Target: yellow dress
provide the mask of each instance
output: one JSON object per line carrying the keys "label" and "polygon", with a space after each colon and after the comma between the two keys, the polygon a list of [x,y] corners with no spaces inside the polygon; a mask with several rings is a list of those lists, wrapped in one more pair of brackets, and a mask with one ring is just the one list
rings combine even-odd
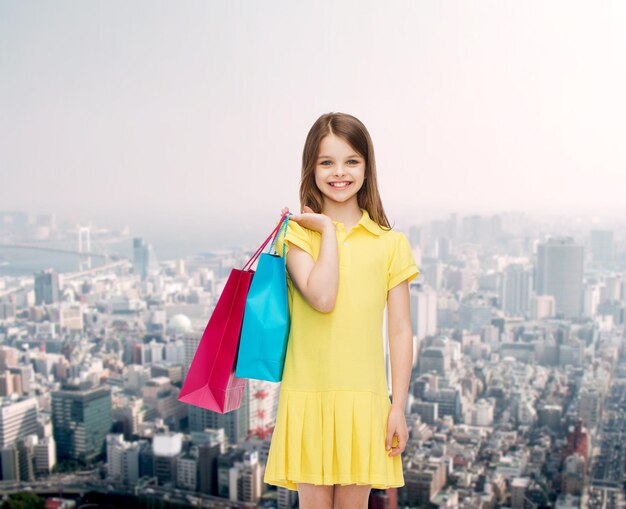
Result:
{"label": "yellow dress", "polygon": [[[265,483],[297,490],[296,482],[328,485],[339,484],[370,484],[377,489],[404,486],[402,455],[390,457],[385,448],[387,419],[391,404],[387,386],[382,328],[388,290],[406,279],[410,281],[419,274],[407,237],[401,232],[383,230],[369,215],[366,209],[362,209],[362,216],[358,224],[346,233],[344,223],[334,221],[338,240],[339,274],[338,292],[334,309],[329,313],[322,313],[310,306],[294,285],[287,272],[288,296],[291,323],[275,426],[270,445],[264,478]],[[321,233],[303,227],[294,221],[289,221],[286,236],[285,251],[291,242],[311,254],[315,261],[319,257]],[[283,234],[275,244],[276,251],[282,256]]]}

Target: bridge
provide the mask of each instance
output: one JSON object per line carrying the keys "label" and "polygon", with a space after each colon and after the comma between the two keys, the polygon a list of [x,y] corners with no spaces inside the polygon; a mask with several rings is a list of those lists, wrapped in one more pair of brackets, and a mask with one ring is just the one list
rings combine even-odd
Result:
{"label": "bridge", "polygon": [[118,260],[122,257],[120,255],[104,253],[100,253],[91,251],[89,252],[67,249],[56,248],[29,244],[19,244],[1,243],[0,248],[25,249],[39,251],[50,252],[73,255],[83,257],[90,257],[107,259]]}

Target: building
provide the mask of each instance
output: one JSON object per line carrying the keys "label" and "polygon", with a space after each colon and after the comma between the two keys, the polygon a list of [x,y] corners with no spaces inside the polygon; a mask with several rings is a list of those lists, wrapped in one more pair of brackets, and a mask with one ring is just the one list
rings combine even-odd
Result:
{"label": "building", "polygon": [[25,398],[19,399],[6,397],[8,398],[0,398],[0,449],[14,445],[18,439],[37,433],[38,429],[37,414],[38,416],[38,404],[36,398]]}
{"label": "building", "polygon": [[554,317],[556,314],[556,305],[555,298],[551,295],[533,295],[531,299],[531,319],[536,320],[541,320],[545,318]]}
{"label": "building", "polygon": [[177,459],[177,486],[182,489],[193,491],[196,491],[198,482],[198,459],[190,454],[179,455]]}
{"label": "building", "polygon": [[155,411],[157,416],[164,420],[171,428],[178,430],[180,426],[180,421],[185,417],[187,409],[185,404],[177,400],[180,390],[172,385],[169,378],[161,376],[148,380],[142,389],[142,395],[144,403]]}
{"label": "building", "polygon": [[481,427],[488,427],[493,426],[495,405],[492,401],[485,399],[479,399],[473,406],[470,412],[470,421],[471,425]]}
{"label": "building", "polygon": [[603,403],[603,398],[601,393],[597,389],[589,387],[583,387],[580,391],[578,398],[578,416],[588,428],[596,428],[600,422]]}
{"label": "building", "polygon": [[586,473],[586,461],[584,457],[578,453],[574,453],[565,459],[561,476],[561,492],[566,494],[577,495],[582,495],[585,483]]}
{"label": "building", "polygon": [[531,479],[527,478],[513,478],[511,485],[511,509],[525,509],[525,504],[526,492],[530,484]]}
{"label": "building", "polygon": [[575,243],[572,237],[558,237],[538,245],[537,259],[536,288],[538,295],[552,295],[555,299],[557,315],[561,315],[565,318],[577,318],[582,315],[583,305],[583,269],[584,253],[583,246]]}
{"label": "building", "polygon": [[133,238],[133,269],[134,273],[140,276],[141,280],[144,280],[151,274],[159,270],[158,263],[151,244],[146,243],[142,238]]}
{"label": "building", "polygon": [[177,477],[178,470],[177,465],[177,459],[182,451],[183,435],[180,433],[163,433],[155,435],[153,442],[153,474],[157,479],[160,486],[169,483],[176,485],[178,480]]}
{"label": "building", "polygon": [[57,453],[56,444],[52,435],[39,440],[35,447],[35,473],[38,475],[49,475],[56,464]]}
{"label": "building", "polygon": [[52,269],[46,269],[34,274],[35,298],[35,304],[38,305],[59,303],[59,276],[57,272]]}
{"label": "building", "polygon": [[561,422],[562,408],[560,405],[545,405],[539,409],[538,414],[539,425],[548,427],[555,431],[559,431],[561,426]]}
{"label": "building", "polygon": [[575,426],[571,426],[566,437],[567,443],[562,452],[562,458],[565,459],[574,454],[580,455],[583,459],[586,467],[589,457],[591,445],[589,435],[587,430],[583,425],[583,419],[578,419]]}
{"label": "building", "polygon": [[109,387],[90,387],[86,385],[67,384],[62,386],[62,390],[52,392],[52,419],[54,436],[57,446],[59,460],[75,460],[85,464],[92,463],[105,453],[106,436],[110,431],[112,423],[112,412],[111,393]]}
{"label": "building", "polygon": [[428,336],[434,336],[437,332],[437,292],[429,286],[411,283],[409,286],[410,292],[410,311],[413,335],[419,340],[423,340]]}
{"label": "building", "polygon": [[422,506],[427,506],[432,498],[444,487],[447,481],[447,472],[445,463],[442,458],[426,458],[413,462],[410,468],[406,469],[405,476],[405,480],[408,502]]}
{"label": "building", "polygon": [[257,502],[261,496],[263,491],[263,474],[259,460],[258,451],[244,451],[242,461],[236,461],[229,471],[229,498],[234,501],[251,502]]}
{"label": "building", "polygon": [[436,372],[439,376],[445,376],[450,372],[451,366],[451,358],[446,346],[430,346],[423,349],[419,357],[419,373],[421,374],[428,373],[432,371]]}
{"label": "building", "polygon": [[434,402],[419,401],[414,403],[412,407],[412,411],[420,416],[421,421],[425,423],[430,425],[434,425],[436,421],[439,417],[438,408],[438,404]]}
{"label": "building", "polygon": [[614,245],[613,230],[590,230],[590,245],[592,258],[594,263],[605,264],[611,264],[614,260]]}
{"label": "building", "polygon": [[106,439],[107,441],[107,476],[109,479],[124,483],[128,486],[134,485],[140,477],[139,464],[140,443],[136,442],[125,442],[122,434],[109,434]]}
{"label": "building", "polygon": [[514,316],[528,316],[530,313],[531,296],[533,291],[533,272],[532,267],[522,264],[510,264],[504,271],[501,290],[501,295],[502,309],[506,314]]}

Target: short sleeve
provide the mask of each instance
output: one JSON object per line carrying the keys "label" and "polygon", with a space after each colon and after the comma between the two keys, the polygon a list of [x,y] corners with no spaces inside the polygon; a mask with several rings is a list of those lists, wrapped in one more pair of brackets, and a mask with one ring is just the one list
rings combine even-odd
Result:
{"label": "short sleeve", "polygon": [[388,274],[387,282],[387,291],[406,279],[410,282],[420,273],[416,265],[410,244],[405,234],[399,231],[393,242],[391,257]]}
{"label": "short sleeve", "polygon": [[[283,252],[283,243],[285,246],[285,256],[288,252],[290,243],[294,244],[308,253],[313,256],[311,244],[310,230],[303,227],[295,221],[291,220],[288,220],[287,228],[285,234],[285,230],[281,231],[273,247],[282,258]],[[278,224],[279,220],[275,223]]]}

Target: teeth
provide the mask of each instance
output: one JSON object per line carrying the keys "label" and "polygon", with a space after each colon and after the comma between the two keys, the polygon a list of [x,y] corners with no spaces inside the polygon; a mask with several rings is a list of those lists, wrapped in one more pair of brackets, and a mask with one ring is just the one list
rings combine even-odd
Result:
{"label": "teeth", "polygon": [[334,183],[329,184],[334,187],[345,187],[349,185],[351,183],[347,182],[349,183],[342,183],[340,184]]}

